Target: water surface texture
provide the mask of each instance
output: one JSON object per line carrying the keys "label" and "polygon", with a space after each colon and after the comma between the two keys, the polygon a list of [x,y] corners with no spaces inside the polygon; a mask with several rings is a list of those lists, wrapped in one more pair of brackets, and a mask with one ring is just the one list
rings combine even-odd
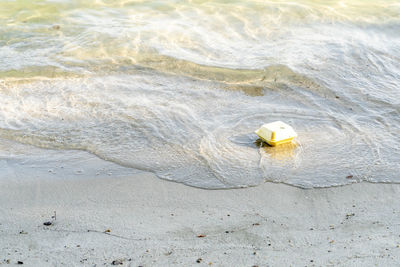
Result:
{"label": "water surface texture", "polygon": [[[258,1],[252,0],[222,1],[114,1],[54,0],[50,1],[20,0],[0,0],[0,142],[10,144],[16,142],[43,148],[66,150],[83,150],[123,166],[153,172],[161,178],[199,187],[215,189],[253,186],[266,181],[281,182],[301,187],[328,187],[363,181],[400,183],[400,2],[396,0],[315,1]],[[299,136],[295,144],[272,148],[260,143],[254,132],[261,124],[281,120],[293,126]],[[4,160],[8,153],[0,153]]]}

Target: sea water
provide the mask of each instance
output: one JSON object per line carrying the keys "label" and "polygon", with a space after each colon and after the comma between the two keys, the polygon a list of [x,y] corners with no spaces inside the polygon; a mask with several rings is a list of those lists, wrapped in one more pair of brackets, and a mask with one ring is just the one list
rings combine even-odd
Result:
{"label": "sea water", "polygon": [[[159,177],[193,186],[212,189],[254,186],[266,181],[279,182],[301,187],[328,187],[363,181],[400,183],[400,1],[394,0],[317,1],[201,0],[186,1],[92,0],[0,0],[0,162],[25,153],[32,159],[31,149],[45,148],[33,156],[41,162],[47,157],[49,161],[56,155],[86,151],[104,160],[129,168],[153,172]],[[260,142],[254,132],[261,124],[281,120],[291,125],[299,135],[295,144],[272,148]],[[7,166],[18,173],[19,165]],[[17,149],[21,145],[26,145],[27,149]]]}

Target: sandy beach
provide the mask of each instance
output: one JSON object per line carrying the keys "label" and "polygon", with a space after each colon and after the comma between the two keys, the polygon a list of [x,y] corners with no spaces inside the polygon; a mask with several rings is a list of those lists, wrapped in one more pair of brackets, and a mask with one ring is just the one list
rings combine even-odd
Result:
{"label": "sandy beach", "polygon": [[[0,200],[1,206],[0,227],[0,265],[23,263],[28,266],[100,266],[118,264],[125,266],[344,266],[394,266],[400,262],[400,208],[398,199],[400,185],[362,183],[327,189],[301,189],[281,184],[267,183],[251,188],[231,190],[204,190],[158,179],[153,174],[144,172],[126,176],[77,179],[31,178],[16,179],[12,177],[0,179]],[[52,222],[49,227],[42,224],[48,221]]]}

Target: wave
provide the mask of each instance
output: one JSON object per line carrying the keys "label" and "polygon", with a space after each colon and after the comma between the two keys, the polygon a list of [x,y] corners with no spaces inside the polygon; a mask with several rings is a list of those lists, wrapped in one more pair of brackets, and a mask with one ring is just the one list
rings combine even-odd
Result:
{"label": "wave", "polygon": [[[157,2],[135,1],[61,1],[4,2],[0,14],[0,137],[45,148],[84,150],[121,165],[153,172],[162,178],[204,188],[228,188],[252,186],[266,181],[280,182],[302,187],[327,187],[362,181],[379,182],[400,182],[397,176],[400,154],[399,104],[400,92],[397,86],[400,80],[398,29],[400,5],[396,0],[336,2],[300,1],[236,1],[232,4],[225,1],[167,1]],[[299,135],[297,144],[272,149],[262,144],[253,133],[262,123],[280,119],[294,126]]]}
{"label": "wave", "polygon": [[[288,97],[285,91],[273,91],[258,97],[248,96],[242,92],[216,89],[218,82],[150,72],[137,74],[124,74],[85,78],[45,80],[30,83],[1,86],[0,137],[45,148],[86,150],[106,160],[128,167],[154,172],[162,178],[204,188],[231,188],[253,186],[265,181],[281,182],[303,187],[318,187],[333,186],[360,181],[397,182],[396,172],[399,149],[398,124],[388,121],[380,122],[383,117],[358,114],[337,103],[318,95],[300,100],[295,97]],[[299,134],[297,146],[279,148],[273,150],[257,142],[257,138],[252,132],[263,123],[275,120],[283,120],[293,125]],[[355,179],[346,179],[351,174]],[[315,105],[313,99],[320,98]]]}

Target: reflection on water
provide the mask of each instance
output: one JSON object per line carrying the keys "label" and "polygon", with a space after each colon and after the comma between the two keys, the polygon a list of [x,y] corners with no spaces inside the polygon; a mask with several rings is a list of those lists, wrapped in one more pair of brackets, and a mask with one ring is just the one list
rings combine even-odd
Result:
{"label": "reflection on water", "polygon": [[261,139],[257,139],[254,143],[259,147],[262,149],[262,154],[263,156],[267,156],[274,160],[279,161],[283,161],[294,160],[295,156],[298,154],[300,149],[301,149],[299,144],[294,141],[276,146],[275,147],[268,145],[265,141],[264,143]]}

